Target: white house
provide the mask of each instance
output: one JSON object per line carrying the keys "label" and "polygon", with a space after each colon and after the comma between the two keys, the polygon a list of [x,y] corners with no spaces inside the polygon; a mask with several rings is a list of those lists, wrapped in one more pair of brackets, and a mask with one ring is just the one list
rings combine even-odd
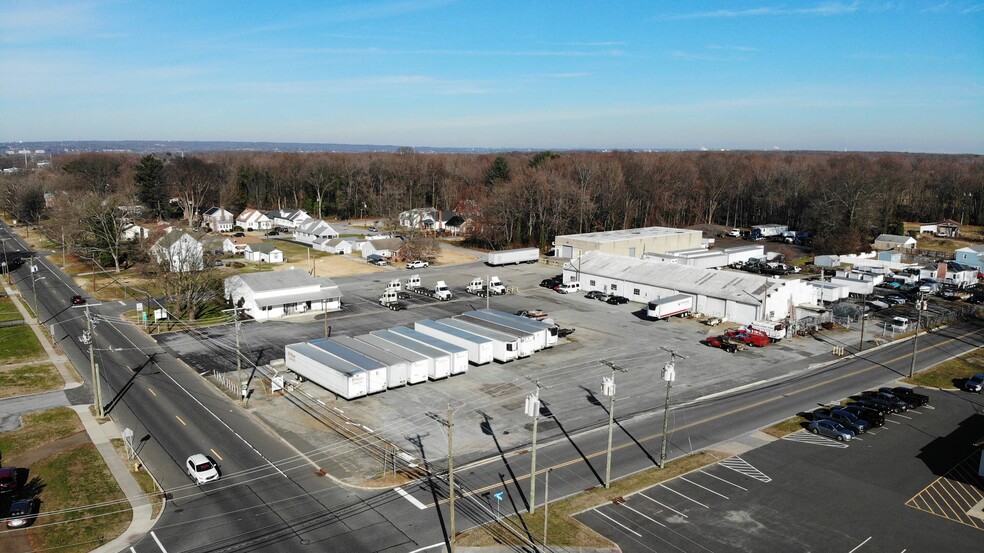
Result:
{"label": "white house", "polygon": [[123,230],[121,231],[121,235],[124,240],[142,240],[148,238],[150,234],[150,229],[136,224],[129,224],[124,226]]}
{"label": "white house", "polygon": [[331,239],[339,237],[339,233],[332,228],[328,223],[320,219],[308,219],[297,227],[294,232],[294,240],[311,245],[317,240],[325,238]]}
{"label": "white house", "polygon": [[978,269],[970,267],[965,267],[957,263],[942,262],[934,266],[930,266],[920,269],[920,280],[932,280],[938,283],[952,285],[960,288],[964,288],[978,283]]}
{"label": "white house", "polygon": [[459,234],[466,222],[464,217],[450,210],[446,211],[433,208],[414,208],[400,213],[398,219],[400,225],[406,228],[413,228],[443,232],[447,232],[453,235]]}
{"label": "white house", "polygon": [[909,236],[905,236],[888,234],[880,234],[875,240],[872,247],[875,250],[914,249],[917,243],[916,239]]}
{"label": "white house", "polygon": [[368,240],[362,243],[361,255],[364,259],[371,255],[378,255],[385,258],[393,257],[403,246],[403,241],[398,238],[388,238],[390,239],[372,240]]}
{"label": "white house", "polygon": [[218,232],[227,232],[232,230],[235,223],[234,215],[230,212],[220,207],[212,207],[203,213],[202,219],[204,225],[208,225],[211,230]]}
{"label": "white house", "polygon": [[284,260],[283,252],[277,248],[273,243],[261,243],[251,244],[246,244],[244,252],[245,259],[249,261],[276,263],[282,263]]}
{"label": "white house", "polygon": [[940,222],[920,224],[919,229],[920,233],[929,233],[937,236],[946,237],[955,237],[960,235],[960,223],[952,220],[945,220]]}
{"label": "white house", "polygon": [[310,276],[307,272],[297,269],[243,274],[226,278],[224,282],[225,296],[235,304],[241,304],[249,315],[259,321],[275,319],[308,312],[321,312],[341,309],[341,294],[337,285],[328,278]]}
{"label": "white house", "polygon": [[873,293],[874,287],[885,281],[885,275],[872,272],[851,270],[837,270],[834,276],[829,280],[830,284],[845,287],[853,294],[864,295]]}
{"label": "white house", "polygon": [[236,225],[247,230],[267,230],[273,227],[273,220],[268,217],[265,213],[252,208],[247,208],[236,217]]}
{"label": "white house", "polygon": [[226,237],[222,243],[222,251],[226,253],[240,254],[244,253],[248,245],[260,244],[262,240],[258,237],[250,236],[246,236],[242,237]]}
{"label": "white house", "polygon": [[267,217],[272,219],[274,226],[278,226],[292,229],[296,228],[302,223],[311,218],[303,209],[294,209],[290,210],[284,209],[280,209],[267,212]]}
{"label": "white house", "polygon": [[355,247],[352,241],[340,238],[322,238],[315,241],[311,246],[316,250],[323,251],[328,253],[339,254],[348,254],[352,253]]}
{"label": "white house", "polygon": [[183,272],[199,270],[203,269],[203,249],[201,243],[189,233],[182,231],[176,231],[164,234],[151,248],[151,253],[159,263],[171,272]]}
{"label": "white house", "polygon": [[955,261],[961,265],[968,268],[975,268],[980,272],[984,272],[984,245],[972,245],[955,250]]}

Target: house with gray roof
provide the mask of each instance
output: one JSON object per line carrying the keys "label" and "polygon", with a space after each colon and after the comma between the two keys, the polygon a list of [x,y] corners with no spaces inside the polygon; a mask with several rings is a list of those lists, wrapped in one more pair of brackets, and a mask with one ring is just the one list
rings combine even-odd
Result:
{"label": "house with gray roof", "polygon": [[287,270],[241,274],[226,278],[224,282],[225,297],[234,303],[243,307],[246,313],[256,320],[261,321],[276,319],[312,312],[334,311],[341,309],[341,294],[337,285],[330,279],[323,277],[314,277],[299,268]]}
{"label": "house with gray roof", "polygon": [[190,233],[183,231],[172,231],[162,236],[151,246],[150,253],[163,268],[170,272],[201,271],[204,265],[202,244]]}
{"label": "house with gray roof", "polygon": [[295,241],[311,245],[317,240],[325,238],[331,239],[338,238],[339,233],[326,222],[321,219],[308,219],[299,225],[294,232],[294,239]]}
{"label": "house with gray roof", "polygon": [[403,240],[399,238],[388,238],[384,239],[368,240],[362,243],[361,248],[361,254],[363,258],[367,258],[371,255],[378,255],[384,258],[388,259],[397,255],[399,251],[403,246]]}
{"label": "house with gray roof", "polygon": [[355,248],[355,244],[352,240],[340,238],[321,238],[316,240],[315,240],[312,246],[315,250],[336,254],[349,254],[353,252]]}
{"label": "house with gray roof", "polygon": [[257,262],[280,263],[284,263],[284,256],[282,251],[277,248],[275,244],[266,242],[247,244],[243,252],[246,260]]}
{"label": "house with gray roof", "polygon": [[889,234],[880,234],[875,240],[872,247],[875,250],[914,249],[917,243],[916,239],[910,236],[905,236]]}

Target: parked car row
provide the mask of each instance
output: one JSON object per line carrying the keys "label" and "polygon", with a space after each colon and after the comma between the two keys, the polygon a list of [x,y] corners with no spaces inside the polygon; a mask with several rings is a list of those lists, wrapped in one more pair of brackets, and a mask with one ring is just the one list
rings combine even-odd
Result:
{"label": "parked car row", "polygon": [[839,405],[824,407],[814,410],[807,428],[811,432],[841,441],[848,441],[872,428],[884,426],[886,414],[899,413],[929,404],[929,397],[907,387],[883,387],[875,391],[863,391],[858,395],[856,400],[843,406]]}
{"label": "parked car row", "polygon": [[11,529],[26,527],[32,524],[36,518],[39,510],[41,501],[34,495],[33,491],[24,486],[26,470],[10,467],[0,468],[0,516],[4,521],[7,527]]}

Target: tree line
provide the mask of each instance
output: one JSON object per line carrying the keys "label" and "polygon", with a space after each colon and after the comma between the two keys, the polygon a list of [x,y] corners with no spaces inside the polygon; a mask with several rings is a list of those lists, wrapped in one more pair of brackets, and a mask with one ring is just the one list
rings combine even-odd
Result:
{"label": "tree line", "polygon": [[[817,253],[846,253],[866,248],[874,234],[897,230],[899,222],[951,219],[973,225],[984,224],[984,156],[889,153],[743,152],[563,152],[514,153],[497,155],[421,154],[406,148],[397,153],[319,154],[237,152],[190,155],[163,154],[143,156],[95,153],[55,156],[51,170],[0,176],[0,207],[25,221],[43,220],[71,229],[77,243],[95,245],[117,231],[105,214],[115,207],[142,203],[155,218],[182,220],[193,226],[197,214],[215,204],[237,214],[244,208],[304,208],[314,216],[394,221],[401,211],[414,207],[433,207],[446,211],[463,208],[472,222],[471,241],[491,249],[533,244],[548,249],[555,235],[649,226],[681,227],[710,222],[736,228],[773,222],[813,233]],[[54,195],[54,207],[44,208],[44,191]]]}

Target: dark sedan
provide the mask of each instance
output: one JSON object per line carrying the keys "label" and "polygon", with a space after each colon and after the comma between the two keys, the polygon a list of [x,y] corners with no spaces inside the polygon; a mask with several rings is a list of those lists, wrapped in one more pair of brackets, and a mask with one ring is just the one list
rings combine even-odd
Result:
{"label": "dark sedan", "polygon": [[607,298],[606,302],[613,305],[620,305],[628,303],[629,299],[623,296],[614,295]]}
{"label": "dark sedan", "polygon": [[870,426],[868,421],[859,418],[852,413],[838,408],[821,408],[814,411],[813,415],[815,419],[824,419],[831,420],[840,424],[850,430],[856,435],[860,435],[868,430]]}
{"label": "dark sedan", "polygon": [[86,304],[86,302],[85,298],[80,295],[74,295],[71,297],[71,301],[72,305],[81,305]]}
{"label": "dark sedan", "polygon": [[12,529],[30,526],[36,518],[39,510],[40,502],[39,498],[25,498],[13,502],[10,509],[9,515],[6,519],[6,527]]}
{"label": "dark sedan", "polygon": [[842,409],[853,414],[869,423],[871,427],[880,427],[885,425],[885,417],[883,413],[877,410],[866,407],[860,404],[853,403],[845,406]]}

